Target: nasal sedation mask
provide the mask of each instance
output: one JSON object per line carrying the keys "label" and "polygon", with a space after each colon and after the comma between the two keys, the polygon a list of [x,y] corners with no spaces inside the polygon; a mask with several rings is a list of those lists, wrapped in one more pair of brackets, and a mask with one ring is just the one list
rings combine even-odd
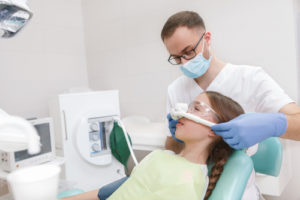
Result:
{"label": "nasal sedation mask", "polygon": [[188,109],[189,109],[187,104],[183,103],[177,103],[174,108],[172,108],[170,113],[171,117],[175,120],[177,120],[184,117],[197,123],[199,123],[206,126],[210,127],[216,124],[212,122],[211,122],[193,114],[192,113],[188,113]]}

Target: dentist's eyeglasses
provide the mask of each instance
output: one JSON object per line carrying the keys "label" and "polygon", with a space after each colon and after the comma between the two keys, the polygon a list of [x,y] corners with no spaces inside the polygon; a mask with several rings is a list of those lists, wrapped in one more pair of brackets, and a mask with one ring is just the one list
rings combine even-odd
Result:
{"label": "dentist's eyeglasses", "polygon": [[216,119],[215,120],[219,122],[220,121],[220,117],[218,115],[210,106],[203,102],[199,101],[194,101],[189,105],[188,110],[188,112],[194,114],[198,116],[212,116]]}
{"label": "dentist's eyeglasses", "polygon": [[205,34],[204,32],[201,37],[194,47],[192,48],[194,49],[185,52],[182,56],[170,55],[168,59],[168,62],[172,64],[173,65],[177,65],[181,64],[181,58],[184,58],[186,60],[190,60],[192,59],[197,55],[196,50],[196,49],[203,38]]}

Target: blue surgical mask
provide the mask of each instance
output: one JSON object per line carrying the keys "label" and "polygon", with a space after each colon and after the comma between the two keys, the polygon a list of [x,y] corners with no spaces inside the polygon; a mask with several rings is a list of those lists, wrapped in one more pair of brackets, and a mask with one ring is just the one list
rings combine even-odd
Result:
{"label": "blue surgical mask", "polygon": [[181,71],[188,77],[191,78],[197,78],[201,76],[206,73],[207,69],[209,68],[212,57],[211,55],[208,60],[201,54],[203,53],[199,53],[196,57],[190,60],[183,65],[180,66]]}

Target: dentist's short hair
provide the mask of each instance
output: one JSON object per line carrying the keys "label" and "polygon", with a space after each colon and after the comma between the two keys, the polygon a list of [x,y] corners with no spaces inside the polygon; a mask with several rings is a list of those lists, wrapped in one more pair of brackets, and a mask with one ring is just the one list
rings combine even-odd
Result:
{"label": "dentist's short hair", "polygon": [[191,29],[196,28],[203,28],[205,31],[205,25],[203,20],[198,13],[191,11],[183,11],[176,13],[170,17],[164,25],[164,26],[161,32],[161,38],[164,42],[164,39],[169,37],[172,36],[175,31],[178,27],[186,27]]}

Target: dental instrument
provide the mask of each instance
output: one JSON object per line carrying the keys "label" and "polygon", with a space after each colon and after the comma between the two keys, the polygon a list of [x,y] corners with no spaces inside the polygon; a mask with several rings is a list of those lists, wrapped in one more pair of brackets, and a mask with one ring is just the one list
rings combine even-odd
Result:
{"label": "dental instrument", "polygon": [[170,113],[172,118],[175,120],[177,120],[184,117],[193,121],[197,123],[199,123],[206,126],[210,127],[216,124],[214,123],[209,121],[201,118],[197,116],[187,112],[188,110],[188,105],[184,103],[177,103],[174,108],[172,108]]}

